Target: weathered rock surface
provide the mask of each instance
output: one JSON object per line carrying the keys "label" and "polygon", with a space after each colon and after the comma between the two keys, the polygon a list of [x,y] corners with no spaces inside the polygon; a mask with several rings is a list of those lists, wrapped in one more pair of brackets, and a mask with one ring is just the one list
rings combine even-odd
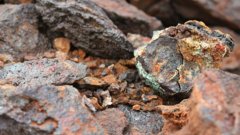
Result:
{"label": "weathered rock surface", "polygon": [[140,75],[145,79],[146,83],[159,93],[164,97],[177,95],[189,95],[193,84],[192,83],[193,79],[201,72],[201,69],[210,68],[218,68],[220,64],[224,57],[228,55],[233,48],[234,44],[232,39],[229,34],[225,34],[219,31],[213,31],[209,28],[202,22],[194,21],[189,21],[185,23],[177,25],[176,27],[169,27],[164,30],[156,32],[152,39],[151,43],[138,49],[135,54],[137,59],[137,67]]}
{"label": "weathered rock surface", "polygon": [[196,134],[199,135],[207,135],[205,134],[213,135],[211,134],[218,135],[240,135],[240,109],[239,105],[240,101],[239,97],[240,95],[240,76],[228,73],[223,71],[217,70],[207,70],[197,77],[195,82],[193,91],[192,95],[190,99],[193,105],[188,124],[181,130],[176,134],[183,135],[181,134],[188,135]]}
{"label": "weathered rock surface", "polygon": [[110,135],[122,135],[124,134],[124,130],[128,125],[127,119],[124,114],[123,112],[116,108],[110,108],[112,109],[107,109],[103,111],[98,112],[95,116],[98,121],[102,126],[102,127],[106,129],[107,133]]}
{"label": "weathered rock surface", "polygon": [[129,126],[126,132],[129,134],[136,134],[140,135],[151,134],[157,134],[161,132],[162,128],[164,123],[163,118],[160,114],[156,113],[148,112],[142,112],[134,111],[130,108],[126,106],[121,105],[120,104],[119,109],[124,112],[126,117],[127,117],[129,124]]}
{"label": "weathered rock surface", "polygon": [[240,10],[240,5],[239,0],[190,0],[172,0],[172,4],[177,13],[183,17],[187,19],[198,19],[210,24],[226,26],[232,29],[239,30],[240,30],[240,18],[239,14]]}
{"label": "weathered rock surface", "polygon": [[118,28],[122,30],[125,34],[130,33],[140,34],[146,36],[152,35],[153,30],[161,29],[162,27],[162,25],[160,21],[155,18],[150,16],[139,10],[135,7],[129,4],[124,0],[91,0],[93,1],[99,5],[101,7],[102,7],[107,14],[110,19],[114,22],[114,24],[118,26]]}
{"label": "weathered rock surface", "polygon": [[93,55],[106,58],[130,58],[134,55],[132,54],[133,50],[132,45],[127,40],[123,33],[117,28],[107,16],[101,8],[91,1],[87,0],[68,0],[64,1],[60,0],[36,0],[36,6],[39,13],[41,14],[43,22],[48,26],[49,36],[54,38],[57,37],[64,37],[69,38],[73,46],[81,48]]}
{"label": "weathered rock surface", "polygon": [[16,87],[8,85],[1,85],[0,88],[0,134],[3,135],[15,134],[22,135],[44,135],[57,134],[55,135],[64,134],[71,134],[96,135],[100,135],[104,134],[104,130],[101,126],[83,104],[82,102],[82,98],[79,93],[78,90],[71,86],[56,86],[48,85],[37,87]]}
{"label": "weathered rock surface", "polygon": [[23,4],[24,2],[24,4],[28,3],[32,3],[34,1],[32,0],[2,0],[5,2],[3,3],[14,4]]}
{"label": "weathered rock surface", "polygon": [[39,17],[34,5],[30,4],[16,5],[10,5],[6,4],[4,5],[0,5],[0,27],[1,31],[0,32],[0,53],[10,54],[14,56],[18,59],[22,57],[26,54],[28,53],[32,53],[36,54],[42,52],[48,48],[49,46],[49,42],[48,40],[38,29],[39,22],[38,17]]}
{"label": "weathered rock surface", "polygon": [[82,79],[80,78],[86,77],[85,76],[87,72],[87,66],[83,64],[79,63],[75,63],[71,61],[67,60],[66,61],[62,61],[55,59],[39,59],[41,60],[37,60],[27,61],[23,63],[19,63],[6,65],[0,70],[0,84],[4,84],[23,85],[29,85],[34,86],[38,85],[51,84],[57,84],[55,85],[64,84],[70,84],[77,80]]}
{"label": "weathered rock surface", "polygon": [[229,29],[224,27],[214,27],[214,29],[218,29],[226,33],[229,33],[233,39],[236,45],[235,46],[232,52],[233,53],[230,53],[229,57],[224,58],[223,62],[221,64],[221,69],[226,70],[226,71],[240,75],[240,35]]}

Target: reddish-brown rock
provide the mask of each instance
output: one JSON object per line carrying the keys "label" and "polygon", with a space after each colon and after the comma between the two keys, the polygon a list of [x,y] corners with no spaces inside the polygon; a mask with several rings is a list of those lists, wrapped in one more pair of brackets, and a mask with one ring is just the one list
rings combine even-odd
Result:
{"label": "reddish-brown rock", "polygon": [[34,1],[32,0],[2,0],[5,2],[3,3],[16,4],[20,4],[25,3],[23,4],[28,3],[32,3]]}
{"label": "reddish-brown rock", "polygon": [[20,85],[24,85],[28,86],[29,85],[34,86],[38,85],[53,84],[57,85],[64,84],[71,84],[77,80],[82,79],[80,78],[86,77],[85,76],[87,72],[87,66],[83,64],[79,63],[76,63],[68,60],[64,61],[62,61],[55,59],[42,59],[38,60],[26,61],[23,63],[18,63],[5,65],[1,70],[0,68],[0,84],[12,84],[16,86]]}
{"label": "reddish-brown rock", "polygon": [[96,113],[96,118],[98,121],[107,132],[110,135],[122,135],[124,131],[128,124],[127,119],[122,111],[116,108],[110,108],[112,109],[107,109],[103,111]]}
{"label": "reddish-brown rock", "polygon": [[92,135],[104,135],[104,130],[101,126],[88,110],[82,103],[82,98],[79,93],[78,90],[71,86],[56,86],[48,85],[37,87],[16,87],[9,85],[0,85],[0,134],[3,135],[15,134],[22,135],[28,135],[32,134],[37,135],[44,135],[57,134],[68,135],[66,134],[77,135],[83,134]]}
{"label": "reddish-brown rock", "polygon": [[163,22],[164,26],[176,25],[181,19],[175,11],[175,10],[172,6],[172,1],[170,0],[129,0],[130,3],[136,6],[141,9],[147,13],[152,16],[154,16],[161,20]]}
{"label": "reddish-brown rock", "polygon": [[208,24],[219,25],[223,26],[228,27],[235,30],[240,30],[240,18],[239,14],[240,10],[240,5],[239,0],[172,0],[172,4],[177,13],[181,16],[186,19],[196,19],[201,20]]}
{"label": "reddish-brown rock", "polygon": [[190,99],[193,104],[192,106],[192,110],[190,114],[188,123],[184,128],[175,134],[179,135],[194,135],[192,134],[201,135],[240,135],[240,109],[239,105],[240,101],[240,76],[228,73],[223,71],[217,70],[211,69],[213,70],[207,70],[197,77],[195,83],[194,87],[193,92]]}
{"label": "reddish-brown rock", "polygon": [[16,59],[18,59],[22,58],[25,54],[30,53],[37,54],[46,50],[50,45],[49,41],[43,33],[42,33],[38,30],[39,24],[39,15],[36,10],[34,5],[32,4],[12,5],[7,4],[3,5],[0,5],[0,53],[5,54],[9,54],[13,55]]}
{"label": "reddish-brown rock", "polygon": [[147,36],[152,35],[153,30],[159,29],[162,28],[162,25],[160,21],[155,18],[150,16],[139,10],[135,7],[129,4],[124,0],[92,0],[105,10],[105,11],[109,17],[118,27],[120,29],[126,34],[129,33],[134,33],[143,35]]}

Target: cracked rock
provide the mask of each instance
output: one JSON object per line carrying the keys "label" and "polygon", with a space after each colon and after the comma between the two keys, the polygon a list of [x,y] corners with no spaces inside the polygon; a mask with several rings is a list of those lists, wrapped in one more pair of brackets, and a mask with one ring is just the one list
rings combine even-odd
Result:
{"label": "cracked rock", "polygon": [[64,37],[69,38],[73,46],[83,49],[89,53],[93,55],[105,58],[131,58],[133,55],[133,48],[132,46],[125,36],[112,22],[107,16],[102,9],[90,0],[64,0],[66,1],[58,0],[36,0],[36,7],[38,11],[41,15],[43,21],[47,27],[49,35],[53,39],[57,37]]}
{"label": "cracked rock", "polygon": [[240,110],[239,106],[240,100],[239,98],[240,94],[240,76],[219,70],[213,69],[206,70],[196,78],[193,91],[190,100],[192,103],[192,109],[189,116],[189,121],[185,127],[175,134],[178,135],[194,135],[192,134],[201,135],[207,135],[205,134],[214,135],[240,135]]}
{"label": "cracked rock", "polygon": [[17,86],[20,85],[32,85],[32,86],[48,84],[57,84],[55,85],[64,84],[71,84],[77,80],[78,80],[86,76],[87,70],[87,66],[83,64],[79,63],[76,63],[68,60],[64,61],[62,61],[55,59],[39,59],[41,60],[37,60],[27,61],[23,63],[9,64],[4,66],[0,71],[0,84],[12,84]]}
{"label": "cracked rock", "polygon": [[82,98],[79,93],[78,90],[71,86],[56,86],[48,85],[36,87],[16,87],[9,85],[1,85],[0,88],[0,134],[7,134],[30,135],[44,135],[57,134],[55,135],[64,134],[77,134],[96,135],[100,135],[104,134],[104,130],[101,126],[83,104],[82,102]]}
{"label": "cracked rock", "polygon": [[22,58],[25,54],[32,53],[36,55],[37,54],[44,51],[48,48],[49,48],[49,42],[47,38],[38,30],[39,24],[38,16],[39,17],[34,5],[30,4],[16,5],[10,5],[6,4],[4,5],[0,5],[0,30],[1,28],[0,35],[0,53],[5,54],[9,54],[13,55],[16,59],[18,59]]}
{"label": "cracked rock", "polygon": [[164,97],[178,95],[188,96],[191,90],[192,86],[192,80],[200,73],[202,69],[209,68],[218,68],[222,59],[230,53],[234,46],[233,40],[230,36],[219,31],[213,31],[209,28],[202,22],[194,21],[189,21],[185,23],[177,25],[176,27],[169,27],[164,30],[155,32],[151,43],[138,49],[135,53],[137,60],[137,66],[139,73],[145,80],[146,84],[150,85],[154,90],[160,93]]}
{"label": "cracked rock", "polygon": [[129,4],[124,0],[91,0],[93,1],[99,5],[101,7],[102,7],[107,14],[110,19],[114,22],[114,24],[118,26],[118,28],[122,30],[125,34],[130,33],[140,34],[146,36],[152,35],[152,31],[155,30],[160,29],[163,27],[160,21],[155,18],[148,15],[143,12],[135,7]]}

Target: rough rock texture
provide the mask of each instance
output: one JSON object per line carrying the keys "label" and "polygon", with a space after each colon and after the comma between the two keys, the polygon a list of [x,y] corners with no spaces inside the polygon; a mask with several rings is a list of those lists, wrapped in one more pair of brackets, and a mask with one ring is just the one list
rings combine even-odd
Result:
{"label": "rough rock texture", "polygon": [[2,0],[5,2],[3,3],[13,4],[17,4],[28,3],[32,3],[34,1],[32,0]]}
{"label": "rough rock texture", "polygon": [[181,18],[176,12],[172,5],[172,1],[175,1],[173,0],[129,0],[130,3],[141,9],[147,13],[148,14],[152,16],[154,16],[161,20],[163,22],[164,26],[171,26],[175,25],[181,21]]}
{"label": "rough rock texture", "polygon": [[195,76],[201,72],[201,69],[208,68],[215,68],[219,67],[220,63],[224,57],[228,55],[233,48],[234,44],[232,39],[229,34],[225,34],[219,31],[213,31],[208,28],[203,22],[193,21],[189,21],[185,23],[177,25],[176,27],[170,27],[164,30],[156,32],[152,39],[151,43],[138,49],[135,54],[137,59],[137,66],[139,73],[153,89],[160,93],[163,97],[168,96],[172,96],[178,94],[184,95],[184,96],[189,94],[192,87],[192,82]]}
{"label": "rough rock texture", "polygon": [[119,109],[124,112],[126,117],[127,117],[129,124],[129,126],[126,132],[126,133],[131,134],[143,135],[148,134],[157,134],[161,132],[164,122],[162,117],[161,115],[157,113],[147,112],[142,112],[134,111],[130,108],[126,106],[121,105],[120,104]]}
{"label": "rough rock texture", "polygon": [[152,35],[153,30],[156,30],[162,28],[162,25],[160,21],[153,17],[151,17],[146,14],[140,10],[139,10],[135,7],[129,4],[124,0],[92,0],[105,10],[105,11],[109,17],[118,27],[120,29],[125,33],[133,33],[140,34],[146,36]]}
{"label": "rough rock texture", "polygon": [[132,55],[133,50],[132,45],[128,42],[126,38],[121,31],[118,30],[118,29],[106,15],[103,10],[91,1],[87,0],[68,0],[64,1],[60,0],[37,0],[36,6],[39,13],[41,14],[43,22],[48,26],[48,31],[50,32],[49,37],[53,37],[53,38],[61,36],[65,37],[71,40],[73,46],[81,48],[85,50],[91,54],[101,57],[108,58],[131,58],[133,54]]}
{"label": "rough rock texture", "polygon": [[226,70],[226,71],[240,75],[240,35],[229,29],[224,27],[215,27],[212,29],[218,29],[226,33],[229,33],[233,39],[236,45],[233,50],[232,53],[230,53],[229,57],[224,58],[224,59],[221,65],[221,69]]}
{"label": "rough rock texture", "polygon": [[0,88],[0,134],[3,135],[15,134],[22,135],[31,135],[35,134],[39,135],[62,134],[72,134],[95,135],[100,135],[104,134],[104,131],[100,124],[98,124],[96,120],[82,103],[82,98],[77,90],[71,86],[56,86],[48,85],[37,87],[17,87],[6,85],[1,85]]}
{"label": "rough rock texture", "polygon": [[110,108],[112,109],[107,109],[103,111],[96,113],[96,118],[98,121],[102,126],[102,127],[106,129],[107,133],[110,135],[123,135],[124,131],[124,130],[127,126],[128,122],[127,123],[127,118],[125,116],[123,112],[116,108]]}
{"label": "rough rock texture", "polygon": [[6,4],[4,5],[0,5],[0,27],[1,31],[0,32],[0,53],[10,54],[14,56],[19,59],[20,58],[24,55],[28,53],[32,53],[36,54],[41,52],[45,50],[49,47],[49,42],[47,38],[38,30],[39,21],[38,18],[38,14],[35,9],[34,5],[30,4],[18,5],[10,5]]}
{"label": "rough rock texture", "polygon": [[236,30],[240,30],[240,18],[239,14],[240,10],[240,5],[239,0],[172,0],[172,4],[177,13],[183,17],[187,19],[198,19],[203,21],[207,23],[208,24],[215,24],[224,26],[228,26],[228,27]]}
{"label": "rough rock texture", "polygon": [[214,134],[215,135],[240,135],[240,110],[239,106],[240,100],[239,98],[240,94],[240,76],[239,76],[222,71],[218,70],[212,70],[207,70],[197,77],[194,86],[193,92],[191,98],[191,100],[194,104],[193,108],[190,114],[189,123],[181,130],[176,134],[183,135],[190,135],[194,134],[201,135],[206,135],[206,134],[210,135]]}
{"label": "rough rock texture", "polygon": [[23,63],[19,63],[6,65],[0,70],[0,84],[4,84],[23,85],[29,85],[36,86],[34,85],[54,84],[70,84],[77,80],[81,79],[81,78],[85,77],[87,68],[88,67],[83,64],[79,63],[75,63],[71,61],[67,60],[66,61],[62,61],[55,59],[40,59],[42,60],[37,60],[27,61]]}

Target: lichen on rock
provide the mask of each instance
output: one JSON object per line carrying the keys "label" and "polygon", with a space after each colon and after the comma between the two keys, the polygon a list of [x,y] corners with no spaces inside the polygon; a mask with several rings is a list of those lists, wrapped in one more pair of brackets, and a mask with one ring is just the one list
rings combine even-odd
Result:
{"label": "lichen on rock", "polygon": [[189,22],[172,27],[167,28],[164,30],[154,32],[152,40],[149,44],[139,48],[135,52],[135,56],[137,60],[136,66],[138,69],[140,75],[145,79],[146,83],[152,87],[156,91],[160,93],[163,97],[168,96],[172,96],[178,94],[188,95],[191,91],[193,79],[204,69],[209,68],[218,68],[223,58],[228,55],[233,48],[234,44],[232,39],[229,34],[225,34],[217,30],[212,30],[206,26],[203,22],[195,21],[187,21]]}

